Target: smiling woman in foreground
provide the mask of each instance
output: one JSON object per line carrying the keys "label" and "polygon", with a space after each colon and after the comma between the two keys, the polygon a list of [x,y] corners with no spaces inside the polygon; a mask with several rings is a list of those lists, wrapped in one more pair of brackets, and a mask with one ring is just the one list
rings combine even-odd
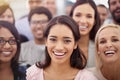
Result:
{"label": "smiling woman in foreground", "polygon": [[39,80],[91,80],[97,80],[90,72],[85,69],[84,69],[86,65],[86,59],[82,52],[78,47],[77,43],[80,38],[80,34],[79,31],[78,26],[75,21],[71,18],[67,16],[60,16],[53,18],[48,24],[46,29],[44,35],[46,39],[46,58],[45,63],[40,63],[40,62],[35,65],[34,65],[27,70],[27,80],[34,80],[32,79]]}

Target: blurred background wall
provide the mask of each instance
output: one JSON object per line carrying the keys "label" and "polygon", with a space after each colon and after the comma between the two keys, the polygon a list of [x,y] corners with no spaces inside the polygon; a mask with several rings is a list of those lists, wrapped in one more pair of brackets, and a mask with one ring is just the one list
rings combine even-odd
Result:
{"label": "blurred background wall", "polygon": [[[28,13],[29,11],[28,12],[27,0],[6,0],[8,3],[9,1],[9,3],[13,10],[15,15],[15,19],[17,20],[18,19],[23,15]],[[64,14],[64,11],[65,7],[64,9],[65,5],[64,5],[66,0],[57,0],[57,4],[58,12],[57,11],[58,15],[63,14]],[[109,0],[94,0],[96,4],[98,4],[102,3],[103,4],[107,7],[108,7],[107,1]],[[77,0],[68,0],[74,2]]]}

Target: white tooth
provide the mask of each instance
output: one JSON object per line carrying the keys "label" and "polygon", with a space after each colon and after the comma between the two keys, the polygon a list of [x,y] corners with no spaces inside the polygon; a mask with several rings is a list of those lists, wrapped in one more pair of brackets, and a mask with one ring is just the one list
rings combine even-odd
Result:
{"label": "white tooth", "polygon": [[80,29],[88,28],[86,26],[79,26]]}
{"label": "white tooth", "polygon": [[64,55],[64,53],[56,53],[56,52],[53,54],[60,56]]}
{"label": "white tooth", "polygon": [[111,53],[115,53],[115,51],[107,51],[105,52],[106,54]]}
{"label": "white tooth", "polygon": [[11,54],[11,52],[3,52],[3,54],[7,55]]}

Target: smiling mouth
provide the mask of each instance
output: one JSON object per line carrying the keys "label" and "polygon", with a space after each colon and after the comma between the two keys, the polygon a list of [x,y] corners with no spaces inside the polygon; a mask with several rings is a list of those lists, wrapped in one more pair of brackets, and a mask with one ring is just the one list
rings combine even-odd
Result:
{"label": "smiling mouth", "polygon": [[111,55],[115,54],[115,51],[113,50],[109,50],[111,51],[105,51],[105,55]]}
{"label": "smiling mouth", "polygon": [[64,52],[53,52],[55,56],[57,59],[61,59],[65,57],[66,53]]}
{"label": "smiling mouth", "polygon": [[11,52],[2,52],[3,55],[7,57],[8,56],[12,54]]}
{"label": "smiling mouth", "polygon": [[53,53],[57,56],[64,56],[65,54],[66,53],[61,53],[55,52]]}

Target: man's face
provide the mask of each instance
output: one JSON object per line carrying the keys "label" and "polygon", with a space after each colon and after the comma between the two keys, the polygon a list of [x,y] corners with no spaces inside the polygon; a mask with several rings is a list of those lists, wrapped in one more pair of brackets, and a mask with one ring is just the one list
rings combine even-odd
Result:
{"label": "man's face", "polygon": [[109,0],[109,8],[112,15],[113,19],[115,23],[120,24],[120,0]]}
{"label": "man's face", "polygon": [[101,23],[102,25],[104,22],[108,17],[108,13],[107,8],[101,6],[97,6],[97,9],[100,17]]}

